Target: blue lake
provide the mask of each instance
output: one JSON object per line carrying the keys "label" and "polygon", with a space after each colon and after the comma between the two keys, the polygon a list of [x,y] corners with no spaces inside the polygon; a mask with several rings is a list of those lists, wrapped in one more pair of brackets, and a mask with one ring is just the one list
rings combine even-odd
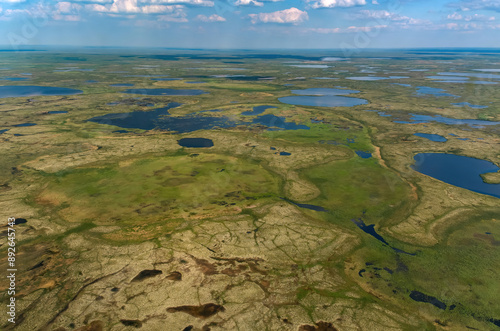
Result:
{"label": "blue lake", "polygon": [[246,111],[241,113],[242,115],[249,116],[253,116],[262,114],[265,110],[272,108],[278,108],[274,106],[263,105],[261,106],[256,106],[255,108],[254,106],[252,111]]}
{"label": "blue lake", "polygon": [[119,84],[114,84],[108,85],[111,87],[129,87],[134,86],[134,84],[128,83],[117,83]]}
{"label": "blue lake", "polygon": [[385,244],[389,246],[388,242],[380,235],[376,232],[374,228],[375,224],[367,225],[366,225],[364,221],[360,219],[357,220],[353,219],[351,221],[363,231],[368,234],[369,234],[378,240]]}
{"label": "blue lake", "polygon": [[279,98],[278,100],[283,103],[287,104],[307,106],[328,107],[348,107],[360,105],[369,103],[365,99],[343,96],[351,94],[358,93],[360,91],[329,88],[309,88],[311,89],[299,90],[292,90],[291,92],[298,95],[294,96],[288,96]]}
{"label": "blue lake", "polygon": [[437,142],[446,142],[447,140],[446,138],[440,135],[434,134],[420,133],[416,133],[413,135],[420,137],[425,138],[432,141]]}
{"label": "blue lake", "polygon": [[279,155],[284,156],[290,156],[291,154],[291,153],[283,151],[279,153]]}
{"label": "blue lake", "polygon": [[1,131],[0,129],[0,134],[2,134],[10,130],[8,129],[2,129]]}
{"label": "blue lake", "polygon": [[30,79],[26,77],[0,77],[0,80],[15,81],[24,81]]}
{"label": "blue lake", "polygon": [[38,95],[69,95],[80,94],[84,92],[76,89],[57,87],[41,86],[0,86],[0,98],[15,97],[40,96]]}
{"label": "blue lake", "polygon": [[263,115],[253,119],[252,124],[259,124],[264,125],[270,128],[270,130],[282,129],[287,130],[295,130],[302,129],[307,130],[311,129],[308,126],[294,123],[295,122],[286,122],[285,117],[281,117],[270,114],[266,114],[268,115]]}
{"label": "blue lake", "polygon": [[459,155],[440,153],[421,153],[414,156],[415,164],[411,166],[414,170],[449,184],[476,192],[500,198],[500,184],[489,184],[484,182],[480,175],[492,172],[497,172],[500,168],[494,164],[488,161]]}
{"label": "blue lake", "polygon": [[432,122],[436,122],[445,124],[450,125],[468,125],[474,128],[479,128],[484,126],[495,125],[499,125],[500,122],[488,121],[483,120],[465,119],[456,119],[439,116],[439,115],[435,116],[423,115],[411,114],[412,116],[409,121],[394,121],[394,123],[407,124],[425,123]]}
{"label": "blue lake", "polygon": [[438,75],[447,76],[455,76],[468,77],[472,77],[486,79],[500,79],[500,75],[496,74],[488,73],[472,73],[454,72],[439,72]]}
{"label": "blue lake", "polygon": [[47,114],[63,114],[68,113],[68,111],[48,111]]}
{"label": "blue lake", "polygon": [[473,69],[473,71],[489,72],[496,72],[500,73],[500,69]]}
{"label": "blue lake", "polygon": [[364,159],[367,159],[372,157],[372,154],[368,152],[362,151],[355,151],[356,154],[360,157]]}
{"label": "blue lake", "polygon": [[295,205],[301,208],[303,208],[321,212],[328,212],[329,210],[324,208],[320,206],[309,204],[298,203],[293,201],[286,198],[281,198],[281,199],[286,201],[287,202]]}
{"label": "blue lake", "polygon": [[183,147],[194,148],[208,148],[214,146],[214,142],[210,139],[204,138],[183,138],[177,141],[179,145]]}
{"label": "blue lake", "polygon": [[372,236],[376,239],[388,246],[398,253],[401,253],[414,256],[415,254],[406,252],[400,249],[394,247],[389,244],[381,235],[376,232],[374,224],[367,225],[361,218],[356,219],[351,219],[352,222],[360,229],[364,232]]}
{"label": "blue lake", "polygon": [[172,102],[166,107],[156,109],[149,111],[136,111],[125,113],[112,113],[88,119],[88,121],[131,129],[154,130],[152,129],[166,130],[181,133],[191,132],[199,130],[208,130],[216,128],[230,128],[242,125],[251,125],[260,124],[268,127],[268,130],[296,130],[301,129],[310,130],[308,126],[286,121],[285,117],[280,117],[273,115],[264,115],[256,117],[250,122],[238,121],[226,116],[221,116],[217,117],[211,116],[202,116],[197,113],[178,117],[170,116],[169,109],[179,107],[181,103]]}
{"label": "blue lake", "polygon": [[313,77],[313,79],[320,80],[337,80],[340,78],[328,77]]}
{"label": "blue lake", "polygon": [[21,123],[23,124],[12,125],[15,127],[28,127],[38,125],[35,123]]}
{"label": "blue lake", "polygon": [[460,107],[468,107],[476,109],[481,109],[488,108],[488,106],[475,105],[471,104],[468,102],[463,102],[459,103],[451,103],[452,105]]}
{"label": "blue lake", "polygon": [[441,96],[445,96],[450,97],[457,98],[460,97],[449,93],[445,93],[445,91],[444,89],[428,87],[424,86],[418,86],[417,89],[417,94],[420,95],[433,95],[438,97]]}
{"label": "blue lake", "polygon": [[391,79],[406,79],[411,77],[405,76],[392,76],[386,77],[368,76],[362,76],[360,77],[346,77],[346,79],[358,81],[375,81]]}
{"label": "blue lake", "polygon": [[156,89],[129,89],[121,92],[131,94],[152,95],[156,95],[177,96],[194,96],[208,93],[204,91],[196,89],[170,89],[158,88]]}
{"label": "blue lake", "polygon": [[322,69],[326,69],[330,67],[331,66],[319,64],[300,64],[296,65],[288,65],[292,67],[303,68],[307,68]]}

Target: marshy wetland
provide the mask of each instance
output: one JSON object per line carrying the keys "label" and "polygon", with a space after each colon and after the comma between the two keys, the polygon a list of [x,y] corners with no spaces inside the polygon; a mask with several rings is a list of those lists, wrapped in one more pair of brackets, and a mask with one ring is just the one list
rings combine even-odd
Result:
{"label": "marshy wetland", "polygon": [[[0,323],[1,330],[168,330],[257,330],[499,330],[500,322],[499,282],[500,264],[500,96],[500,53],[415,54],[403,51],[360,52],[347,59],[341,52],[276,53],[196,51],[117,52],[93,50],[89,52],[25,52],[1,54],[3,78],[0,82],[0,144],[1,152],[0,199],[2,218],[16,217],[17,261],[17,324]],[[1,242],[0,268],[7,269],[7,240]],[[5,305],[7,285],[4,279],[0,298]]]}

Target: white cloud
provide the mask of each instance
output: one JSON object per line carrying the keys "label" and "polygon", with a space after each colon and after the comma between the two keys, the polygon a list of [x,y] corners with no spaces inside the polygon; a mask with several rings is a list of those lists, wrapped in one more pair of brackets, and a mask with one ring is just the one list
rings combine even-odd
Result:
{"label": "white cloud", "polygon": [[370,32],[376,30],[385,29],[389,27],[386,25],[377,25],[375,26],[352,26],[345,28],[310,28],[305,31],[326,34],[347,33],[366,32]]}
{"label": "white cloud", "polygon": [[6,9],[4,13],[5,16],[10,16],[18,14],[25,14],[29,13],[29,11],[25,9]]}
{"label": "white cloud", "polygon": [[262,1],[254,0],[236,0],[234,3],[235,6],[245,6],[249,5],[258,6],[260,7],[264,5],[264,2],[280,2],[285,0],[260,0]]}
{"label": "white cloud", "polygon": [[377,0],[372,0],[372,4],[374,5],[378,5],[379,4]]}
{"label": "white cloud", "polygon": [[145,3],[164,4],[183,4],[199,6],[206,6],[213,7],[214,5],[214,1],[208,0],[142,0],[140,1]]}
{"label": "white cloud", "polygon": [[290,23],[297,24],[304,21],[308,20],[308,16],[307,12],[298,9],[294,7],[280,11],[268,13],[250,14],[249,16],[253,24],[258,22],[267,23]]}
{"label": "white cloud", "polygon": [[69,13],[80,10],[82,7],[82,6],[76,3],[68,2],[58,2],[55,7],[56,7],[57,14],[58,13]]}
{"label": "white cloud", "polygon": [[264,5],[264,4],[265,3],[254,0],[238,0],[234,3],[236,7],[237,6],[241,6],[250,5],[258,6],[260,7]]}
{"label": "white cloud", "polygon": [[478,10],[490,10],[498,12],[500,12],[500,2],[497,0],[463,0],[458,2],[452,3],[447,6],[452,7],[461,8],[459,9],[463,11]]}
{"label": "white cloud", "polygon": [[0,0],[0,3],[16,3],[25,2],[25,0]]}
{"label": "white cloud", "polygon": [[366,5],[366,0],[305,0],[308,2],[312,2],[311,8],[324,8],[343,7],[350,7],[362,5]]}
{"label": "white cloud", "polygon": [[124,15],[133,14],[160,14],[171,13],[174,15],[169,15],[170,21],[186,22],[186,15],[183,11],[184,6],[180,5],[168,5],[150,4],[146,5],[138,4],[138,0],[114,0],[111,5],[92,4],[88,4],[84,7],[88,10],[103,13],[108,13],[109,16],[114,16],[111,14],[126,14]]}
{"label": "white cloud", "polygon": [[446,17],[450,20],[463,21],[468,21],[466,22],[473,21],[495,21],[495,17],[493,16],[488,16],[479,14],[469,15],[465,15],[465,16],[455,12],[456,13],[450,14]]}
{"label": "white cloud", "polygon": [[81,17],[78,15],[65,15],[55,14],[51,17],[55,20],[62,21],[81,21]]}
{"label": "white cloud", "polygon": [[462,20],[463,18],[463,16],[455,12],[456,13],[450,14],[447,16],[447,19],[454,20]]}
{"label": "white cloud", "polygon": [[227,20],[225,18],[215,14],[214,14],[210,16],[200,15],[199,15],[195,18],[199,21],[206,22],[223,22]]}
{"label": "white cloud", "polygon": [[85,4],[85,9],[89,10],[90,11],[103,12],[107,12],[108,10],[108,8],[103,5],[99,4],[87,4],[86,6]]}
{"label": "white cloud", "polygon": [[410,20],[410,18],[406,16],[404,16],[394,13],[389,12],[385,10],[362,10],[354,17],[366,19],[367,18],[371,18],[383,20],[397,21],[401,21]]}
{"label": "white cloud", "polygon": [[52,12],[52,19],[59,21],[81,21],[81,17],[79,16],[79,12],[83,7],[82,5],[75,3],[65,1],[56,3],[55,8]]}
{"label": "white cloud", "polygon": [[[111,0],[73,0],[73,2],[82,2],[99,3],[110,3],[114,1]],[[85,6],[86,8],[86,5]]]}
{"label": "white cloud", "polygon": [[158,16],[158,21],[167,22],[172,22],[183,23],[188,22],[186,15],[183,11],[182,13],[180,13],[169,15],[162,15]]}

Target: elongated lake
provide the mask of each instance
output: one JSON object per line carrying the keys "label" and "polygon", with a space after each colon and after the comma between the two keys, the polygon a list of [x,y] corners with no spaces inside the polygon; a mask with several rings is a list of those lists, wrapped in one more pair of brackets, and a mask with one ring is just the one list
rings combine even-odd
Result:
{"label": "elongated lake", "polygon": [[67,95],[80,94],[84,92],[76,89],[57,87],[41,86],[0,86],[0,98],[15,97],[40,96],[38,95]]}
{"label": "elongated lake", "polygon": [[307,106],[328,107],[349,107],[366,104],[369,102],[364,99],[345,96],[350,94],[359,93],[359,91],[330,88],[309,88],[311,89],[299,90],[294,90],[290,91],[296,96],[289,96],[278,98],[279,101],[286,104]]}

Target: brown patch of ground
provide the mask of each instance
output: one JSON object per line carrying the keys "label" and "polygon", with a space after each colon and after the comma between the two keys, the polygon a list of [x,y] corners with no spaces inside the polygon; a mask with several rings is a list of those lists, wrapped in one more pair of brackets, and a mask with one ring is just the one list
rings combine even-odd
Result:
{"label": "brown patch of ground", "polygon": [[167,312],[172,313],[179,312],[183,312],[195,317],[200,318],[207,318],[225,310],[223,306],[212,303],[199,306],[187,306],[171,307],[167,309]]}
{"label": "brown patch of ground", "polygon": [[477,233],[473,235],[475,238],[489,242],[492,246],[500,246],[500,241],[496,240],[495,239],[492,235],[486,234],[477,234]]}
{"label": "brown patch of ground", "polygon": [[301,325],[298,330],[299,331],[338,331],[338,329],[333,326],[332,323],[329,323],[321,321],[317,323],[315,323],[315,326],[309,325]]}
{"label": "brown patch of ground", "polygon": [[161,270],[142,270],[137,276],[132,279],[132,282],[142,281],[148,278],[154,277],[163,273],[162,272]]}

